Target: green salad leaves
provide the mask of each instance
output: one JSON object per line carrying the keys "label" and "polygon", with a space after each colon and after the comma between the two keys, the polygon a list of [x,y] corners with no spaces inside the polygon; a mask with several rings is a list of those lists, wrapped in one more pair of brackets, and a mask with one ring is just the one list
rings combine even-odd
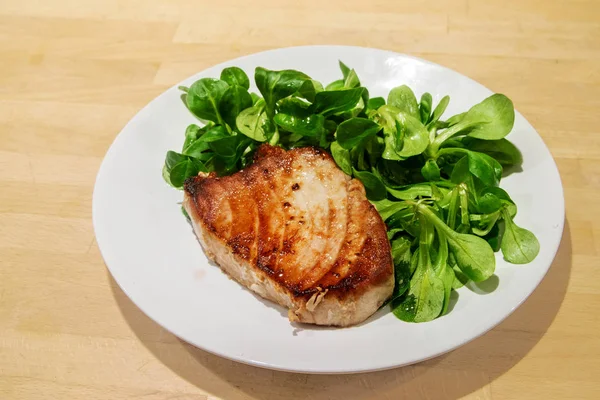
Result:
{"label": "green salad leaves", "polygon": [[274,71],[259,67],[255,69],[254,80],[259,93],[250,92],[250,79],[242,69],[235,67],[224,68],[219,78],[201,78],[189,87],[180,87],[184,104],[201,123],[188,126],[181,152],[168,151],[162,172],[165,182],[181,190],[186,179],[202,172],[215,172],[219,175],[231,174],[250,164],[255,150],[264,142],[288,148],[307,146],[318,146],[330,152],[340,169],[362,182],[368,197],[386,223],[395,269],[396,284],[389,304],[396,317],[409,322],[428,322],[449,311],[451,292],[471,281],[480,282],[492,277],[496,267],[495,252],[501,251],[505,261],[516,264],[530,263],[537,255],[541,247],[534,234],[516,224],[517,206],[506,192],[499,187],[504,168],[522,164],[521,152],[506,138],[513,128],[515,113],[512,101],[502,94],[494,94],[462,113],[442,119],[451,99],[446,95],[436,102],[434,94],[422,93],[419,100],[411,88],[405,85],[395,87],[384,97],[371,97],[354,70],[340,62],[341,78],[326,85],[297,70]]}

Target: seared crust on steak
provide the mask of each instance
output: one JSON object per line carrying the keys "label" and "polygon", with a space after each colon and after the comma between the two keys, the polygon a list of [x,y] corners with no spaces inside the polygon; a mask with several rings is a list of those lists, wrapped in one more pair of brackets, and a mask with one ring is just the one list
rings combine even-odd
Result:
{"label": "seared crust on steak", "polygon": [[385,225],[376,210],[367,200],[362,182],[349,177],[338,168],[330,155],[321,149],[310,147],[287,150],[263,144],[257,151],[253,165],[229,176],[219,177],[213,175],[192,177],[186,181],[184,206],[190,217],[196,233],[208,256],[237,281],[263,297],[276,302],[290,309],[289,315],[291,320],[322,325],[348,326],[363,321],[376,311],[392,293],[394,283],[392,258]]}

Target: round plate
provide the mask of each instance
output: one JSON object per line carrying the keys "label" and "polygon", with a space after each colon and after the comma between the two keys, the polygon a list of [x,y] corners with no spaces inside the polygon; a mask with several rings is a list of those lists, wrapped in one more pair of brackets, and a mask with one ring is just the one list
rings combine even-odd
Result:
{"label": "round plate", "polygon": [[[506,177],[501,183],[518,205],[517,224],[533,231],[539,239],[541,250],[537,258],[528,265],[510,265],[497,253],[496,275],[485,283],[461,288],[456,303],[450,313],[429,323],[406,323],[399,320],[385,307],[361,325],[345,329],[298,326],[288,322],[286,310],[259,298],[229,278],[216,266],[208,262],[190,226],[180,211],[181,193],[163,182],[161,172],[166,151],[181,149],[186,126],[196,120],[183,105],[176,85],[152,101],[129,122],[110,147],[99,171],[93,195],[93,220],[98,244],[107,266],[121,288],[141,310],[163,327],[184,340],[215,354],[245,363],[281,370],[317,373],[344,373],[384,369],[413,363],[439,355],[464,344],[489,330],[513,312],[533,291],[547,272],[559,245],[564,223],[564,198],[559,174],[549,151],[532,126],[518,112],[509,138],[523,152],[522,170]],[[223,67],[238,66],[252,76],[256,66],[272,69],[297,69],[324,83],[339,79],[338,59],[354,69],[372,97],[385,96],[395,86],[408,84],[419,98],[424,91],[432,93],[435,105],[446,93],[452,97],[445,116],[465,111],[493,93],[480,84],[454,71],[420,59],[382,50],[339,46],[309,46],[268,51],[232,60],[205,70],[180,83],[188,86],[201,77],[218,77]]]}

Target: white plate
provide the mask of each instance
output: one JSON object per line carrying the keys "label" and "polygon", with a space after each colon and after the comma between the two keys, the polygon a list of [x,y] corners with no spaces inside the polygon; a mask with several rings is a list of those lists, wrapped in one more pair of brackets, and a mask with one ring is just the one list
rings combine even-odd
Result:
{"label": "white plate", "polygon": [[[130,121],[111,146],[98,173],[93,199],[93,220],[98,244],[107,266],[122,289],[143,312],[165,328],[186,341],[215,354],[245,363],[281,370],[317,373],[342,373],[384,369],[413,363],[439,355],[464,344],[489,330],[513,312],[534,290],[546,273],[556,253],[562,234],[564,218],[564,201],[560,177],[550,153],[532,126],[518,112],[510,138],[524,155],[523,170],[504,179],[502,184],[519,206],[516,223],[533,231],[540,241],[541,251],[535,261],[527,265],[509,265],[497,254],[497,277],[481,287],[462,288],[453,310],[447,315],[428,323],[412,324],[397,320],[386,307],[360,326],[344,329],[298,327],[290,324],[283,309],[260,299],[227,277],[216,266],[209,264],[179,206],[183,193],[169,187],[162,179],[161,172],[166,150],[182,148],[185,126],[196,121],[180,101],[180,93],[174,86],[151,102]],[[435,103],[447,93],[452,98],[445,116],[464,111],[491,94],[488,89],[459,73],[423,60],[382,50],[339,46],[309,46],[268,51],[229,61],[201,72],[180,83],[188,86],[201,77],[218,77],[222,68],[235,65],[242,68],[252,77],[256,66],[272,69],[298,69],[325,83],[339,79],[338,59],[356,69],[363,85],[369,89],[371,97],[386,96],[390,89],[401,84],[409,84],[418,97],[425,91],[432,93]],[[495,291],[486,290],[497,284]]]}

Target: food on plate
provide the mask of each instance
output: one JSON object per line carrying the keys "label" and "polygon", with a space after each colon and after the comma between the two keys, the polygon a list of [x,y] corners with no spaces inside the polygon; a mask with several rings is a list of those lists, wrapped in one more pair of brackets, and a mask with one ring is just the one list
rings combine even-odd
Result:
{"label": "food on plate", "polygon": [[[257,66],[253,78],[260,95],[250,91],[250,80],[242,68],[226,67],[218,78],[201,78],[188,87],[180,86],[185,107],[203,123],[188,125],[181,152],[168,151],[162,173],[166,182],[178,189],[186,188],[186,208],[207,251],[237,280],[292,310],[292,319],[323,324],[349,325],[367,317],[386,298],[394,315],[407,322],[427,322],[448,313],[452,292],[470,281],[481,282],[491,277],[496,269],[494,252],[501,251],[505,260],[518,265],[532,262],[541,248],[535,234],[516,224],[517,205],[499,185],[504,172],[519,168],[523,158],[517,147],[505,138],[513,129],[515,114],[512,101],[502,94],[493,94],[459,114],[445,117],[450,98],[442,93],[420,93],[419,99],[408,85],[398,85],[383,97],[375,97],[361,83],[355,70],[340,62],[341,78],[325,85],[301,72],[292,69],[276,71]],[[350,273],[352,300],[335,293],[329,280],[317,282],[327,265],[296,254],[329,254],[339,260],[340,254],[332,248],[343,231],[320,237],[322,210],[302,214],[311,228],[299,230],[304,240],[294,243],[295,255],[269,256],[257,248],[261,238],[249,235],[247,251],[242,236],[230,236],[239,229],[246,229],[259,219],[231,209],[231,204],[242,204],[255,213],[260,204],[250,207],[262,190],[285,198],[302,194],[303,200],[288,209],[276,207],[264,212],[266,232],[284,232],[291,227],[285,217],[314,201],[330,210],[345,209],[336,196],[346,199],[349,209],[364,207],[363,219],[355,223],[356,230],[377,239],[377,259],[366,267],[365,281],[356,282]],[[287,176],[296,177],[301,189],[294,195],[279,179],[273,189],[265,182]],[[260,164],[277,164],[278,159],[292,159],[284,172],[267,168],[268,173],[260,173]],[[311,154],[319,154],[323,161],[303,164],[301,160]],[[389,256],[393,261],[393,291],[389,296]],[[375,223],[373,210],[363,198],[363,186],[366,197],[376,208],[380,216]],[[366,248],[354,252],[359,259],[372,257]],[[285,253],[286,246],[273,244],[274,235],[265,242]],[[383,220],[387,229],[387,242],[381,238]],[[291,272],[303,271],[285,284]],[[212,232],[208,221],[220,221]],[[296,296],[307,289],[306,297]],[[327,172],[322,179],[315,174]],[[327,180],[336,174],[339,180]],[[228,187],[223,182],[237,182]]]}
{"label": "food on plate", "polygon": [[190,178],[185,182],[184,207],[192,222],[195,231],[207,255],[234,279],[259,295],[288,308],[290,320],[321,325],[349,326],[363,321],[375,312],[390,296],[394,287],[393,263],[385,225],[375,208],[367,200],[362,183],[346,174],[337,167],[330,154],[319,148],[305,147],[288,150],[264,144],[254,154],[254,164],[229,176],[203,175]]}

